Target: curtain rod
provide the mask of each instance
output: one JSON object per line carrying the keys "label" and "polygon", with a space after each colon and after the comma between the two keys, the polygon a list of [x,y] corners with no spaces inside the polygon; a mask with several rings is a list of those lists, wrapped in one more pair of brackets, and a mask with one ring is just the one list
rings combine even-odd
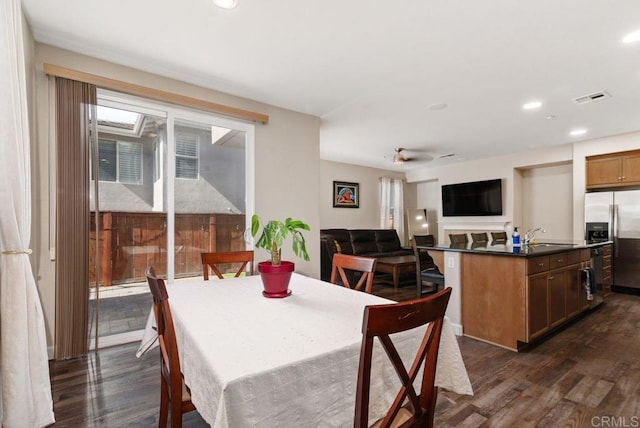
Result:
{"label": "curtain rod", "polygon": [[186,96],[121,81],[75,70],[51,64],[44,63],[44,71],[47,75],[65,78],[95,85],[100,88],[113,90],[126,93],[132,95],[140,96],[179,105],[197,108],[224,115],[265,124],[269,123],[269,116],[264,114],[241,109]]}

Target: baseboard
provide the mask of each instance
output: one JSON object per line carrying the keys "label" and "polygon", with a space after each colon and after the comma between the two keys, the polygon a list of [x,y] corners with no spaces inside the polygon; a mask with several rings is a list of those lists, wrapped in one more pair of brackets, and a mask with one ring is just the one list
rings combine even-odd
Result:
{"label": "baseboard", "polygon": [[458,336],[463,336],[463,327],[461,324],[451,323],[451,325],[455,335]]}
{"label": "baseboard", "polygon": [[628,287],[612,285],[612,291],[614,292],[626,294],[636,295],[640,295],[640,288],[636,287]]}
{"label": "baseboard", "polygon": [[47,352],[48,358],[49,360],[53,360],[54,356],[54,347],[52,346],[48,346],[47,348]]}
{"label": "baseboard", "polygon": [[[144,330],[139,330],[117,334],[106,336],[99,337],[98,342],[100,348],[104,348],[132,342],[141,341],[143,336]],[[95,344],[94,340],[91,340],[89,347],[90,351],[95,349]]]}

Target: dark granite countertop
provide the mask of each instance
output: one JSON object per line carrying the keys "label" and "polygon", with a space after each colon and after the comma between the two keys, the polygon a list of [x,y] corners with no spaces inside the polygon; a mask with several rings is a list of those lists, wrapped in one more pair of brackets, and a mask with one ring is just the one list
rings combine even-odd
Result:
{"label": "dark granite countertop", "polygon": [[532,257],[546,255],[579,249],[583,249],[601,246],[612,243],[611,241],[601,242],[573,241],[556,241],[554,242],[538,242],[526,246],[514,247],[511,243],[501,244],[496,244],[489,242],[444,245],[424,246],[418,246],[418,248],[446,251],[451,251],[509,256],[513,256]]}

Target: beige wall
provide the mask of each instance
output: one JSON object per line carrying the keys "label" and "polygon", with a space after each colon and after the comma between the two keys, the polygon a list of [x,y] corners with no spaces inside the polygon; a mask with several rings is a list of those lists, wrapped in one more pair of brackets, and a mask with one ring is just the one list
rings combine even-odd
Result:
{"label": "beige wall", "polygon": [[[49,82],[43,71],[43,63],[50,63],[102,76],[235,107],[265,113],[271,117],[268,125],[256,124],[255,164],[255,210],[264,219],[293,217],[306,221],[312,229],[306,234],[311,262],[294,259],[289,248],[283,248],[283,256],[295,261],[297,271],[318,278],[320,265],[319,244],[320,212],[318,195],[320,190],[319,135],[320,120],[316,117],[287,110],[218,92],[41,44],[35,44],[35,62],[31,68],[35,70],[36,84],[37,131],[35,135],[33,187],[34,191],[33,230],[34,269],[44,309],[49,345],[54,341],[52,337],[54,318],[54,265],[49,256],[49,237],[52,221],[49,217],[49,158],[52,142],[49,137],[49,123],[53,118],[49,117]],[[266,260],[267,254],[259,250],[258,260]]]}
{"label": "beige wall", "polygon": [[[456,231],[506,230],[510,234],[514,224],[525,230],[535,225],[525,224],[523,203],[530,196],[524,193],[529,190],[524,186],[523,171],[571,162],[572,154],[572,147],[567,145],[522,153],[460,163],[441,167],[416,169],[407,172],[407,181],[418,183],[418,192],[417,199],[419,203],[432,204],[437,203],[438,211],[438,238],[440,243],[448,243],[448,233]],[[441,196],[440,187],[445,184],[493,179],[503,179],[503,215],[483,217],[442,217]],[[564,213],[571,212],[572,204],[570,199],[565,201],[558,201],[556,209]],[[563,179],[571,183],[571,177],[566,175]],[[570,235],[570,228],[562,233]],[[536,186],[535,192],[543,191]]]}
{"label": "beige wall", "polygon": [[[416,169],[407,172],[407,182],[416,186],[417,203],[426,207],[437,203],[439,215],[439,234],[441,243],[448,242],[442,231],[448,227],[467,226],[472,230],[474,223],[483,226],[489,223],[501,225],[510,233],[513,225],[519,226],[521,231],[540,225],[546,228],[547,232],[542,239],[573,240],[583,240],[584,234],[585,156],[640,149],[640,131],[601,138],[566,145],[440,167]],[[476,217],[467,219],[459,218],[445,219],[441,218],[440,185],[450,183],[483,180],[493,178],[504,178],[503,193],[504,215],[499,217]]]}
{"label": "beige wall", "polygon": [[537,233],[536,238],[539,242],[551,240],[557,241],[572,240],[573,226],[573,170],[571,162],[565,164],[534,168],[522,171],[522,212],[523,224],[528,226],[520,232],[525,233],[527,228],[544,227],[545,233]]}
{"label": "beige wall", "polygon": [[[404,173],[323,160],[320,163],[320,190],[319,194],[320,218],[321,229],[330,228],[379,228],[379,208],[380,204],[379,185],[379,178],[383,176],[394,178],[404,178]],[[333,181],[359,182],[360,198],[359,208],[333,208]]]}

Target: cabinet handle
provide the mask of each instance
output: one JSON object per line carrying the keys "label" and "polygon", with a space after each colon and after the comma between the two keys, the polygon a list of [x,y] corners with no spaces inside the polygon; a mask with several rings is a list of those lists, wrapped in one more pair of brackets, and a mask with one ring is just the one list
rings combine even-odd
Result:
{"label": "cabinet handle", "polygon": [[620,176],[619,175],[618,180],[622,180],[623,178],[624,177]]}
{"label": "cabinet handle", "polygon": [[622,178],[621,176],[622,180],[626,179],[626,176],[622,176]]}
{"label": "cabinet handle", "polygon": [[563,261],[563,259],[557,259],[558,264],[559,263],[562,263]]}
{"label": "cabinet handle", "polygon": [[548,277],[549,280],[553,280],[555,277],[556,276],[552,276]]}
{"label": "cabinet handle", "polygon": [[544,265],[544,263],[540,262],[542,263],[538,263],[539,268],[540,267],[543,267]]}

